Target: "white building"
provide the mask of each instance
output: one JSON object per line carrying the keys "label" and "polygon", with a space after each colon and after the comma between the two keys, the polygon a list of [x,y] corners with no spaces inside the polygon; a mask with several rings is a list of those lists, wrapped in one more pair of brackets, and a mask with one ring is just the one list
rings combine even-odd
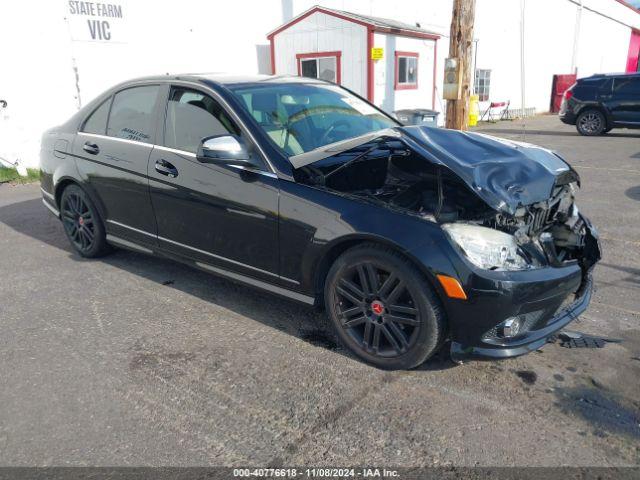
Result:
{"label": "white building", "polygon": [[404,108],[426,107],[436,108],[437,46],[440,35],[429,32],[417,26],[366,15],[314,6],[268,34],[270,40],[272,73],[316,77],[335,82],[352,90],[390,112]]}
{"label": "white building", "polygon": [[[340,82],[389,111],[410,107],[432,108],[443,112],[442,87],[443,61],[447,57],[452,0],[244,0],[209,2],[186,0],[177,3],[146,0],[102,0],[98,2],[71,0],[41,0],[29,2],[0,2],[0,41],[3,46],[0,81],[0,100],[5,100],[8,108],[0,110],[0,159],[37,167],[41,131],[62,121],[109,86],[132,77],[159,73],[202,72],[271,73],[271,46],[267,36],[313,8],[316,3],[325,9],[350,13],[351,20],[316,23],[316,43],[311,39],[307,45],[286,45],[286,31],[273,35],[276,73],[313,73],[332,65],[340,72]],[[541,113],[549,110],[553,75],[577,72],[579,76],[638,68],[640,48],[640,13],[617,0],[477,0],[475,31],[475,68],[478,73],[478,90],[487,101],[510,101],[513,109],[523,106]],[[382,59],[371,60],[372,49],[382,49]],[[397,88],[396,73],[403,75],[400,83],[409,88]],[[430,34],[434,37],[419,38],[408,31]],[[340,41],[324,45],[324,37]],[[525,76],[521,82],[521,59]],[[328,51],[334,56],[321,57]]]}

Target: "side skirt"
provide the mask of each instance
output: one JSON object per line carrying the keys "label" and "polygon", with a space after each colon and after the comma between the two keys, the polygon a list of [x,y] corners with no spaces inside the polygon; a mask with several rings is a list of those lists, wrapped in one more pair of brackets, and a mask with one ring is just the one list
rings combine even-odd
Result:
{"label": "side skirt", "polygon": [[195,262],[196,266],[207,271],[212,272],[223,277],[265,290],[304,303],[311,305],[315,304],[315,298],[274,285],[249,277],[233,272],[228,271],[202,262]]}
{"label": "side skirt", "polygon": [[205,263],[197,261],[189,261],[188,259],[166,253],[162,251],[155,251],[131,241],[120,238],[107,233],[106,239],[108,242],[120,247],[141,253],[155,255],[171,259],[187,265],[194,266],[199,269],[225,278],[233,281],[238,282],[257,288],[309,305],[314,305],[316,301],[314,297],[295,292],[263,281]]}

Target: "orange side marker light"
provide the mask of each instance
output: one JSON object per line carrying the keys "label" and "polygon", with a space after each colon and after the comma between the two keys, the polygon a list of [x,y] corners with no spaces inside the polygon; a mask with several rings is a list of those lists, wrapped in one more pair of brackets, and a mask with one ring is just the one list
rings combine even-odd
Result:
{"label": "orange side marker light", "polygon": [[448,297],[458,299],[467,300],[467,296],[458,280],[452,277],[444,275],[438,274],[437,277],[439,281],[446,293]]}

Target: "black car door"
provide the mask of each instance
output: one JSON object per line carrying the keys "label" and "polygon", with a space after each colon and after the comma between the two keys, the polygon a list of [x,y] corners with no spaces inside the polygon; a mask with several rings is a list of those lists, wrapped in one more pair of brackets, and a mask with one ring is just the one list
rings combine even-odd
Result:
{"label": "black car door", "polygon": [[116,92],[95,109],[82,126],[76,137],[73,148],[79,170],[100,206],[108,233],[119,238],[128,238],[138,243],[156,244],[156,225],[150,198],[147,171],[149,157],[155,141],[157,117],[159,105],[159,94],[161,89],[160,85],[142,85],[127,88]]}
{"label": "black car door", "polygon": [[612,119],[617,125],[640,126],[640,77],[636,76],[623,76],[613,78],[613,87],[611,95],[605,101],[606,106],[611,113]]}
{"label": "black car door", "polygon": [[210,267],[233,271],[279,284],[278,265],[278,203],[279,197],[278,178],[270,171],[254,147],[251,152],[256,161],[256,168],[200,163],[195,156],[201,139],[215,135],[232,134],[241,135],[250,146],[252,141],[239,127],[234,115],[224,109],[214,95],[190,86],[170,86],[167,98],[162,146],[155,146],[149,164],[149,172],[151,196],[158,227],[158,245],[174,253],[195,259],[202,268]]}

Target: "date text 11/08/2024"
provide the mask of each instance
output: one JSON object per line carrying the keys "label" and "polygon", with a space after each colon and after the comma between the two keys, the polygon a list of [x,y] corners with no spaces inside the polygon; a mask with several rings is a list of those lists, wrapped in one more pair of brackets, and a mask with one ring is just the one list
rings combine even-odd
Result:
{"label": "date text 11/08/2024", "polygon": [[303,469],[289,468],[277,468],[233,469],[233,477],[259,477],[267,478],[271,477],[290,478],[358,478],[396,478],[400,475],[397,470],[380,468],[363,468],[359,469],[351,468],[307,468]]}

